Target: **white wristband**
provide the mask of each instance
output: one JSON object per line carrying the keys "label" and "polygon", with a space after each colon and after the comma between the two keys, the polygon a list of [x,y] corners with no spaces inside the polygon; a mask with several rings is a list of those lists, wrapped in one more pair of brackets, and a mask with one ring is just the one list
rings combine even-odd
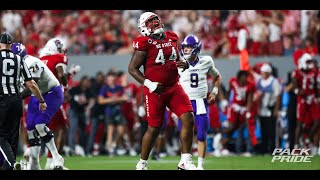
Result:
{"label": "white wristband", "polygon": [[213,92],[216,96],[218,93],[218,87],[214,87],[212,91],[212,94]]}
{"label": "white wristband", "polygon": [[225,99],[223,99],[220,104],[222,109],[223,109],[228,106],[228,101]]}
{"label": "white wristband", "polygon": [[138,116],[140,117],[144,117],[146,113],[145,110],[144,106],[139,106],[138,111]]}
{"label": "white wristband", "polygon": [[249,112],[247,112],[245,116],[246,116],[247,120],[248,119],[251,117],[251,113]]}
{"label": "white wristband", "polygon": [[156,90],[158,83],[157,82],[153,82],[148,79],[145,79],[144,82],[144,86],[148,88],[150,92],[152,92]]}

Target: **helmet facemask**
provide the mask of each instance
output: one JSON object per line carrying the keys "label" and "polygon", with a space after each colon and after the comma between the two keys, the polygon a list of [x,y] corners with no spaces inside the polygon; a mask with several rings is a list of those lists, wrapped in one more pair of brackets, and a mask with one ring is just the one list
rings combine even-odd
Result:
{"label": "helmet facemask", "polygon": [[163,33],[163,26],[165,25],[163,25],[158,17],[159,16],[151,16],[145,23],[146,26],[151,33],[151,34],[155,34],[159,35],[159,34]]}
{"label": "helmet facemask", "polygon": [[188,46],[182,46],[182,49],[181,49],[184,59],[188,60],[193,59],[191,58],[197,56],[192,54],[192,53],[194,50],[195,49],[191,46],[187,45]]}
{"label": "helmet facemask", "polygon": [[[185,38],[181,44],[181,53],[185,59],[189,60],[193,58],[191,57],[195,57],[199,55],[202,47],[202,44],[199,39],[195,36],[190,35]],[[185,47],[189,47],[192,48],[191,52],[189,53],[185,53]]]}
{"label": "helmet facemask", "polygon": [[145,12],[147,13],[142,14],[139,19],[138,22],[138,27],[140,31],[140,33],[144,36],[149,36],[153,34],[159,35],[159,34],[163,33],[164,29],[163,31],[164,24],[162,24],[160,19],[156,14],[149,12]]}

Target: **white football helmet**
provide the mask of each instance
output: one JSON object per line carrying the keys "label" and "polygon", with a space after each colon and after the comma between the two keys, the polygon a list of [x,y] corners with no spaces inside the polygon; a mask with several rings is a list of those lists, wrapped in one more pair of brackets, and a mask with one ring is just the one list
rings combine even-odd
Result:
{"label": "white football helmet", "polygon": [[66,48],[67,46],[65,42],[60,38],[53,38],[49,40],[41,50],[40,48],[39,55],[40,57],[48,55],[52,55],[56,54],[65,53],[67,48]]}
{"label": "white football helmet", "polygon": [[149,36],[152,34],[159,34],[163,33],[164,29],[163,31],[164,24],[161,21],[159,17],[154,13],[150,12],[146,12],[142,14],[141,14],[139,19],[138,22],[138,28],[141,34],[141,35],[145,36]]}
{"label": "white football helmet", "polygon": [[303,69],[305,70],[314,68],[313,67],[312,68],[313,64],[308,64],[308,61],[312,60],[312,58],[310,54],[306,53],[304,53],[300,58],[298,61],[299,69]]}

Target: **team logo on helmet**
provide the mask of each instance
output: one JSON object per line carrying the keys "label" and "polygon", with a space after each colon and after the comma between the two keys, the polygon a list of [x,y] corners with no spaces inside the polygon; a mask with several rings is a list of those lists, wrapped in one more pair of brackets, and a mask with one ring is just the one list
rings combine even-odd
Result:
{"label": "team logo on helmet", "polygon": [[57,47],[58,50],[61,54],[62,52],[62,48],[63,46],[62,42],[58,39],[57,38],[54,42]]}
{"label": "team logo on helmet", "polygon": [[[201,52],[202,44],[197,36],[191,35],[188,36],[182,41],[181,46],[181,53],[186,59],[190,58],[191,55],[196,56]],[[192,50],[190,54],[185,54],[183,49],[185,49],[183,48],[187,46],[192,47]]]}

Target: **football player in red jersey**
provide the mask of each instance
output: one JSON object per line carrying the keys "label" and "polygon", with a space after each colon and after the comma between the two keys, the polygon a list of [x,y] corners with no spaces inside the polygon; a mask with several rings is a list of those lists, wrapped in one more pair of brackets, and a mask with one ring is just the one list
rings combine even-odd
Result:
{"label": "football player in red jersey", "polygon": [[[197,169],[192,161],[191,148],[193,137],[194,115],[191,103],[187,95],[179,83],[178,68],[188,69],[189,64],[179,56],[177,45],[178,37],[174,32],[170,31],[164,32],[163,28],[164,26],[158,16],[151,12],[146,12],[140,15],[138,23],[138,27],[142,36],[138,37],[133,40],[133,46],[134,50],[131,61],[128,67],[128,71],[132,77],[145,86],[144,91],[145,91],[146,111],[148,122],[148,131],[143,135],[141,154],[140,160],[135,168],[138,170],[147,170],[147,162],[151,150],[161,130],[162,124],[163,126],[165,108],[167,107],[181,119],[182,123],[182,128],[180,133],[181,145],[181,159],[178,165],[178,169],[188,170]],[[139,69],[142,65],[144,68],[144,75]]]}
{"label": "football player in red jersey", "polygon": [[311,141],[313,145],[311,149],[312,149],[312,154],[317,154],[317,149],[319,145],[319,139],[317,135],[317,131],[319,128],[320,122],[319,103],[317,100],[317,91],[316,93],[317,86],[316,82],[317,78],[317,72],[314,66],[311,55],[305,52],[298,60],[298,66],[299,68],[292,72],[293,86],[297,94],[297,123],[295,141],[295,148],[299,146],[299,141],[301,134],[303,130],[308,133],[307,142]]}
{"label": "football player in red jersey", "polygon": [[[255,85],[252,83],[248,81],[249,72],[247,71],[240,70],[237,74],[237,78],[231,78],[229,84],[230,89],[233,93],[233,97],[230,105],[228,108],[227,116],[229,124],[229,125],[226,129],[222,130],[222,134],[226,134],[229,138],[230,137],[236,129],[241,129],[241,126],[245,124],[247,125],[247,128],[253,121],[254,123],[254,115],[252,112],[253,95],[255,90]],[[227,143],[225,139],[223,144]],[[251,151],[248,148],[247,150]]]}
{"label": "football player in red jersey", "polygon": [[[44,62],[57,78],[64,88],[65,93],[68,87],[68,71],[67,73],[68,59],[66,53],[66,43],[62,39],[58,38],[51,38],[39,52],[39,58]],[[64,144],[63,137],[66,135],[69,124],[66,111],[67,105],[67,100],[65,97],[65,102],[60,108],[60,109],[55,115],[49,124],[49,128],[54,132],[55,136],[59,135],[56,139],[57,147],[60,153],[62,149]],[[49,152],[45,169],[52,169],[52,157]]]}

